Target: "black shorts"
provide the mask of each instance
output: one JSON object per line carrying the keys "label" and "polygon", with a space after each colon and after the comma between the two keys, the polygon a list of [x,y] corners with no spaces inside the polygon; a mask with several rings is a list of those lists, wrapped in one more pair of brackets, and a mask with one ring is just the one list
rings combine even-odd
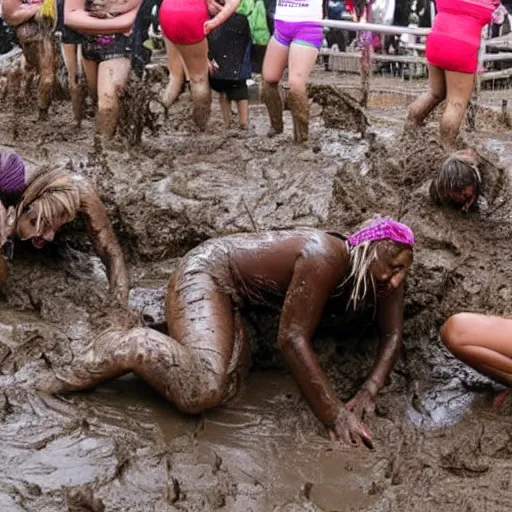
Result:
{"label": "black shorts", "polygon": [[243,80],[233,80],[213,78],[211,76],[209,80],[211,88],[217,92],[226,94],[228,101],[237,101],[248,100],[249,97],[247,84],[245,79]]}
{"label": "black shorts", "polygon": [[101,62],[109,60],[124,58],[131,59],[132,55],[132,42],[131,37],[126,36],[123,34],[115,34],[111,36],[85,36],[82,41],[82,54],[84,59],[95,62]]}

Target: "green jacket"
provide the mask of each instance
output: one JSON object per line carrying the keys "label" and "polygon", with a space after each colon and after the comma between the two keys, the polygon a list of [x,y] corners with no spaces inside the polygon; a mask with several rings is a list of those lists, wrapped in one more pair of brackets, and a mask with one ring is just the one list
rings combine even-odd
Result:
{"label": "green jacket", "polygon": [[247,17],[251,33],[252,43],[255,45],[260,45],[264,46],[267,45],[270,39],[270,34],[267,21],[265,5],[263,0],[242,0],[236,12],[237,13]]}

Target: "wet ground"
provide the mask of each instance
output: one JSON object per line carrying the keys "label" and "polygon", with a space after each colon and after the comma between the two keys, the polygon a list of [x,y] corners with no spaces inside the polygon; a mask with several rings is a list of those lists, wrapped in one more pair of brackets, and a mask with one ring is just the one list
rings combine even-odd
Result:
{"label": "wet ground", "polygon": [[[83,236],[67,229],[54,247],[39,253],[19,243],[8,284],[0,297],[0,455],[0,511],[164,511],[168,510],[421,512],[426,511],[509,511],[512,504],[512,429],[509,416],[493,412],[491,405],[495,390],[487,380],[456,362],[440,345],[437,330],[450,313],[465,310],[511,315],[512,269],[510,265],[512,136],[495,109],[480,110],[476,131],[464,135],[486,160],[485,173],[487,206],[468,215],[432,206],[425,192],[445,153],[436,139],[436,120],[417,133],[402,135],[402,122],[409,97],[393,84],[384,88],[376,82],[367,113],[369,124],[364,140],[356,131],[364,123],[359,110],[342,92],[357,91],[351,79],[334,74],[314,81],[329,86],[315,89],[310,143],[303,148],[292,144],[290,115],[286,111],[285,134],[267,139],[268,121],[263,106],[253,103],[249,131],[223,130],[217,105],[207,133],[193,132],[187,94],[166,115],[151,95],[138,98],[138,107],[153,130],[145,129],[138,147],[119,137],[108,150],[93,143],[91,118],[75,130],[68,102],[55,103],[48,122],[38,123],[29,103],[1,106],[0,143],[19,151],[31,165],[62,166],[92,178],[100,189],[128,258],[133,278],[131,302],[145,322],[161,322],[165,285],[179,257],[203,240],[221,234],[305,225],[348,230],[378,211],[411,224],[418,240],[414,266],[408,280],[404,350],[388,385],[379,396],[376,416],[368,422],[377,444],[372,452],[331,443],[301,397],[274,346],[277,317],[268,312],[253,311],[250,324],[255,366],[243,395],[234,403],[196,418],[182,415],[137,378],[129,376],[90,392],[53,398],[35,393],[29,384],[33,375],[67,363],[88,344],[109,313],[106,276]],[[345,401],[357,390],[375,355],[376,343],[370,324],[358,322],[348,324],[337,317],[325,319],[316,344],[321,360]],[[125,137],[137,131],[129,108],[123,119]],[[341,92],[331,84],[346,86]]]}

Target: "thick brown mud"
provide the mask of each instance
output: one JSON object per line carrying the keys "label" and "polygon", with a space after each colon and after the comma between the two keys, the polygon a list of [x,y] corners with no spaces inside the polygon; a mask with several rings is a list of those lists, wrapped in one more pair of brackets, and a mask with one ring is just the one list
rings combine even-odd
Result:
{"label": "thick brown mud", "polygon": [[[80,131],[74,127],[70,102],[54,102],[47,122],[36,122],[35,110],[1,104],[0,144],[18,150],[31,166],[59,166],[91,177],[101,192],[131,266],[133,285],[130,300],[142,323],[162,323],[164,291],[178,258],[204,239],[228,233],[305,226],[348,230],[375,213],[388,214],[412,225],[417,239],[414,265],[407,283],[405,342],[402,353],[388,385],[379,396],[376,416],[367,422],[377,445],[373,451],[330,443],[284,368],[275,344],[277,319],[273,313],[258,310],[249,313],[254,366],[244,394],[230,405],[197,417],[183,416],[144,383],[130,375],[88,393],[51,397],[34,392],[34,381],[74,360],[102,327],[124,321],[108,304],[106,275],[77,225],[62,232],[55,246],[40,252],[18,243],[7,284],[0,296],[0,511],[202,511],[206,510],[251,511],[508,511],[512,505],[512,429],[509,416],[492,412],[493,387],[489,381],[455,361],[440,344],[437,330],[450,313],[466,310],[510,315],[512,294],[510,172],[512,165],[512,135],[492,113],[479,118],[478,131],[464,135],[484,158],[485,202],[480,211],[466,214],[431,204],[427,186],[446,154],[436,138],[436,120],[417,132],[402,134],[403,96],[371,95],[366,120],[355,101],[333,88],[316,86],[308,146],[294,145],[290,112],[285,112],[285,132],[271,139],[265,137],[269,126],[264,105],[251,105],[249,132],[223,131],[217,104],[206,133],[195,133],[187,93],[167,113],[157,100],[160,78],[155,75],[142,96],[140,84],[127,93],[120,134],[108,148],[93,139],[93,118],[86,118]],[[377,345],[369,318],[343,320],[342,313],[325,319],[317,337],[316,348],[342,399],[346,400],[357,390],[372,363]],[[140,123],[129,106],[134,100],[144,122]]]}

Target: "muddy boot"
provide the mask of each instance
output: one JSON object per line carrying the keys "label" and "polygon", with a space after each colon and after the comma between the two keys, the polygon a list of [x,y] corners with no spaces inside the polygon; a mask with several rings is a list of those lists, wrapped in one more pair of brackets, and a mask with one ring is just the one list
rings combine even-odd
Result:
{"label": "muddy boot", "polygon": [[205,130],[210,116],[211,108],[211,90],[207,81],[200,80],[202,81],[190,81],[190,88],[193,104],[193,114],[192,114],[194,122],[201,131]]}
{"label": "muddy boot", "polygon": [[270,120],[271,128],[267,135],[270,137],[282,133],[284,128],[283,123],[283,104],[278,84],[263,82],[262,86],[261,97],[264,104],[266,105]]}
{"label": "muddy boot", "polygon": [[288,94],[288,101],[293,118],[294,128],[294,141],[300,143],[306,142],[308,139],[309,117],[309,110],[310,110],[308,98],[306,93],[297,93],[290,90]]}

